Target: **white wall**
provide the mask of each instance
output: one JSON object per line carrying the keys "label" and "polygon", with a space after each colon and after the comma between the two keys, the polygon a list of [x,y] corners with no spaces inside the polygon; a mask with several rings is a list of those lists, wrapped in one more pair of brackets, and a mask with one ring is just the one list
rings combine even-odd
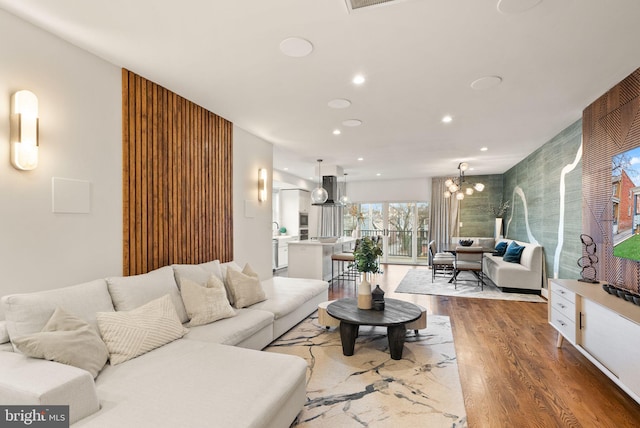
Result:
{"label": "white wall", "polygon": [[[4,12],[0,11],[0,106],[0,296],[9,293],[26,292],[74,284],[100,277],[122,274],[121,87],[121,73],[119,68],[104,61]],[[10,96],[20,89],[32,90],[39,100],[40,134],[40,161],[37,170],[23,172],[15,169],[10,164],[9,128]],[[52,177],[58,177],[85,180],[91,183],[91,209],[89,214],[54,214],[51,209]]]}
{"label": "white wall", "polygon": [[374,202],[383,201],[396,202],[425,201],[429,202],[431,197],[431,178],[421,178],[419,179],[385,180],[357,181],[347,183],[347,194],[352,202]]}
{"label": "white wall", "polygon": [[272,193],[268,191],[268,200],[264,202],[258,202],[258,170],[265,167],[268,171],[268,180],[267,187],[271,190],[272,180],[272,169],[273,157],[271,144],[234,125],[233,132],[233,200],[234,208],[233,221],[234,237],[234,260],[242,266],[248,262],[261,279],[272,277]]}

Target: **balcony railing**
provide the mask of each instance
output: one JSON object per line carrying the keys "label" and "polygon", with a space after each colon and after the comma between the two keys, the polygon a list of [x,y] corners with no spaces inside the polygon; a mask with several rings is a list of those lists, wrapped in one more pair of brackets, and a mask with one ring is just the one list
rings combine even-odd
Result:
{"label": "balcony railing", "polygon": [[[389,230],[387,240],[387,257],[403,257],[412,258],[413,254],[412,245],[413,231],[403,231]],[[421,230],[417,232],[417,258],[428,258],[428,231]],[[359,232],[361,237],[382,235],[383,231],[375,229],[364,229]],[[345,230],[345,236],[351,236],[352,230]]]}

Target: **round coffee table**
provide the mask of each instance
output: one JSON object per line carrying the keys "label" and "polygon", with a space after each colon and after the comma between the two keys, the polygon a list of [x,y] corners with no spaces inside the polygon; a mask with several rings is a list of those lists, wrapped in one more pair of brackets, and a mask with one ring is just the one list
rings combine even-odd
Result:
{"label": "round coffee table", "polygon": [[356,298],[344,298],[327,305],[327,313],[340,321],[340,334],[344,356],[353,356],[355,343],[360,325],[380,326],[387,327],[387,333],[391,357],[394,361],[401,359],[403,350],[406,332],[406,324],[414,321],[421,317],[422,311],[417,305],[395,299],[385,299],[385,309],[381,311],[358,309]]}

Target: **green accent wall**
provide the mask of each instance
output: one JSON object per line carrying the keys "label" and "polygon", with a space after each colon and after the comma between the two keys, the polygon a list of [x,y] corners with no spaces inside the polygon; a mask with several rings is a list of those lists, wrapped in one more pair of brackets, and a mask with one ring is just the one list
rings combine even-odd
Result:
{"label": "green accent wall", "polygon": [[463,225],[460,229],[460,236],[475,237],[493,237],[495,230],[495,220],[490,208],[491,205],[496,206],[500,204],[503,193],[503,174],[497,174],[495,175],[467,176],[465,179],[466,184],[480,183],[484,184],[486,188],[481,192],[476,192],[472,195],[467,195],[460,203],[460,221]]}
{"label": "green accent wall", "polygon": [[581,147],[582,139],[582,119],[570,126],[512,168],[503,175],[503,185],[504,199],[509,200],[511,206],[504,220],[505,234],[507,238],[529,242],[534,239],[544,247],[547,277],[570,278],[579,278],[581,269],[577,265],[577,261],[582,255],[582,245],[579,237],[582,232],[582,160],[571,168]]}

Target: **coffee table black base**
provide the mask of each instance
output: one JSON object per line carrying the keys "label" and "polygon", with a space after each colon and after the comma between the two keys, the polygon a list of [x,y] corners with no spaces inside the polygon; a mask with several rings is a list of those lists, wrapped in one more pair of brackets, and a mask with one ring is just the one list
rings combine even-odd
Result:
{"label": "coffee table black base", "polygon": [[[387,334],[391,358],[395,360],[400,360],[402,357],[406,333],[406,328],[405,324],[400,324],[398,325],[392,325],[387,327]],[[359,325],[349,323],[342,321],[340,324],[340,334],[343,352],[343,355],[348,356],[352,356],[354,353],[356,338],[358,337]]]}
{"label": "coffee table black base", "polygon": [[390,353],[392,358],[399,361],[402,357],[406,333],[406,325],[418,319],[422,316],[421,308],[411,303],[395,299],[385,299],[385,309],[381,311],[365,310],[357,308],[357,300],[353,298],[343,298],[330,303],[327,307],[327,314],[340,321],[340,334],[344,356],[350,356],[354,355],[355,342],[358,335],[360,325],[386,327]]}

